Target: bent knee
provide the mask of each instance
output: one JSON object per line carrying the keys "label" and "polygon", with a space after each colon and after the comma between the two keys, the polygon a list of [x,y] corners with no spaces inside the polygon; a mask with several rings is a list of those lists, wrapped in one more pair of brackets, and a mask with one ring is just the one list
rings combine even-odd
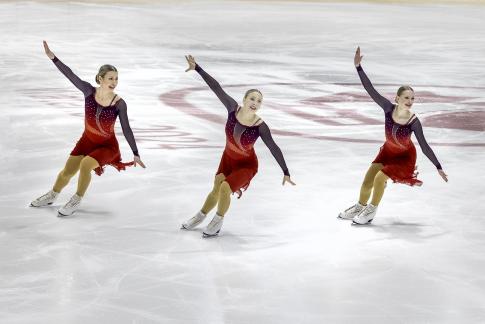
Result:
{"label": "bent knee", "polygon": [[214,179],[214,184],[212,192],[217,193],[219,190],[223,181],[225,180],[225,177],[223,173],[216,175]]}
{"label": "bent knee", "polygon": [[70,178],[74,176],[76,174],[77,170],[75,170],[64,168],[66,169],[61,170],[60,172],[60,176],[62,177],[66,177]]}
{"label": "bent knee", "polygon": [[372,187],[375,181],[376,177],[376,175],[372,176],[370,175],[366,175],[362,184],[365,187]]}
{"label": "bent knee", "polygon": [[220,192],[224,194],[231,194],[232,192],[232,190],[228,182],[224,181],[223,181],[220,186]]}
{"label": "bent knee", "polygon": [[374,182],[377,183],[385,183],[389,178],[386,174],[381,171],[379,171],[376,175],[374,179]]}
{"label": "bent knee", "polygon": [[94,158],[87,156],[83,158],[80,163],[80,171],[83,172],[88,172],[94,169],[98,166],[100,165],[98,163]]}
{"label": "bent knee", "polygon": [[225,175],[222,173],[218,174],[217,174],[214,179],[214,185],[220,186],[221,184],[225,179]]}

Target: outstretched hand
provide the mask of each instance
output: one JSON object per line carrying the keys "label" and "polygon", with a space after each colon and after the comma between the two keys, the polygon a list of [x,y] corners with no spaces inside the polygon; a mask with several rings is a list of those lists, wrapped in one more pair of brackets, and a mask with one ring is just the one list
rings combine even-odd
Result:
{"label": "outstretched hand", "polygon": [[438,171],[440,175],[446,183],[447,181],[448,183],[448,177],[442,169],[438,169]]}
{"label": "outstretched hand", "polygon": [[142,168],[146,168],[145,164],[142,162],[139,156],[134,156],[134,165],[132,166],[136,167],[137,165],[137,164],[141,166]]}
{"label": "outstretched hand", "polygon": [[286,174],[283,179],[282,185],[285,185],[286,182],[288,182],[294,186],[295,185],[297,184],[293,182],[290,178],[290,176],[286,176]]}
{"label": "outstretched hand", "polygon": [[355,54],[354,59],[354,64],[357,68],[360,64],[363,56],[360,55],[360,46],[358,46],[358,47]]}
{"label": "outstretched hand", "polygon": [[46,41],[44,39],[43,43],[44,49],[46,54],[51,60],[55,58],[55,57],[54,53],[50,50],[48,45]]}
{"label": "outstretched hand", "polygon": [[188,65],[189,63],[189,67],[184,71],[187,72],[191,70],[195,70],[196,64],[194,57],[190,55],[184,57],[186,58]]}

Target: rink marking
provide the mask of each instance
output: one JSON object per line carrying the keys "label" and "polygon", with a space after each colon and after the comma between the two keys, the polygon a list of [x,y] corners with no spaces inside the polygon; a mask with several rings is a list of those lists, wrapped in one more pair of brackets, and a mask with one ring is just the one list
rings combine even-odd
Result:
{"label": "rink marking", "polygon": [[[286,105],[269,103],[265,102],[265,105],[277,109],[293,116],[314,122],[331,126],[380,125],[384,123],[379,119],[375,119],[361,114],[354,109],[337,109],[328,104],[335,103],[347,103],[352,102],[358,105],[364,102],[373,102],[367,95],[351,92],[343,92],[326,96],[321,96],[300,100],[297,104],[315,107],[333,113],[333,117],[324,116],[302,111],[294,108],[294,105]],[[481,98],[458,96],[454,97],[437,95],[429,90],[417,92],[420,100],[416,103],[426,103],[457,104],[469,106],[475,110],[446,112],[442,111],[434,115],[420,118],[425,126],[445,129],[485,132],[485,112],[483,108],[485,102],[463,102],[463,101]],[[212,113],[202,109],[191,103],[186,99],[190,94],[199,91],[211,91],[204,87],[190,87],[170,91],[160,94],[159,99],[165,104],[189,115],[208,121],[223,125],[226,123],[226,116]],[[309,134],[300,132],[281,130],[272,128],[272,133],[285,136],[293,136],[311,139],[358,143],[382,143],[384,140],[378,140]],[[432,142],[430,144],[436,146],[485,147],[485,143],[464,143]],[[272,85],[301,86],[302,83],[271,83],[264,86]],[[225,85],[226,88],[249,87],[245,84]],[[356,86],[361,84],[353,83],[341,83],[338,85],[347,85]],[[343,121],[350,118],[356,122],[352,124]],[[435,88],[435,86],[428,85],[421,87]],[[393,94],[385,94],[392,99]],[[388,84],[383,86],[397,86]],[[452,85],[445,88],[454,88]],[[455,87],[459,88],[469,88],[465,87]],[[319,85],[314,83],[310,85]]]}
{"label": "rink marking", "polygon": [[[342,108],[336,108],[331,104],[346,103],[365,104],[373,102],[365,93],[348,91],[328,95],[312,97],[300,100],[291,105],[277,103],[265,102],[264,105],[300,119],[328,126],[344,127],[378,125],[382,125],[382,120],[361,114],[356,109]],[[461,130],[481,132],[485,132],[485,99],[477,97],[451,96],[440,96],[426,89],[417,93],[420,104],[456,104],[468,106],[470,110],[460,111],[441,111],[432,115],[420,118],[425,126],[451,130]],[[148,127],[141,128],[133,127],[138,142],[154,143],[154,148],[166,149],[203,148],[221,148],[221,145],[209,145],[207,139],[200,137],[171,125],[161,124],[153,124]],[[161,94],[159,98],[163,103],[184,113],[200,119],[221,125],[226,124],[226,116],[209,112],[189,102],[186,98],[191,94],[198,91],[210,91],[204,86],[178,89]],[[54,106],[67,108],[70,115],[78,117],[84,117],[84,110],[80,109],[78,104],[70,104],[79,101],[79,96],[72,94],[63,94],[62,98],[57,95],[57,91],[45,89],[25,89],[23,93]],[[328,141],[355,143],[368,143],[383,144],[383,139],[379,140],[312,134],[295,131],[280,130],[272,127],[272,133],[278,135]],[[469,147],[485,147],[485,143],[463,143],[431,142],[430,144],[436,146]],[[290,83],[281,82],[259,85],[255,86],[315,86],[321,85],[317,83]],[[310,112],[302,111],[306,107],[311,107],[322,111],[326,115],[320,115]],[[245,84],[232,84],[226,88],[249,87]],[[361,86],[357,83],[340,83],[336,85]],[[396,85],[382,84],[379,87],[396,87]],[[393,93],[385,93],[385,97],[392,98]],[[432,88],[439,88],[440,86],[428,86],[421,87]],[[116,132],[117,136],[122,136],[118,128]],[[455,88],[448,85],[446,88]]]}
{"label": "rink marking", "polygon": [[[136,139],[138,143],[148,142],[156,144],[149,149],[166,149],[170,150],[188,148],[221,148],[221,145],[213,145],[205,144],[209,141],[204,138],[196,136],[189,132],[181,130],[175,126],[166,124],[153,124],[147,127],[133,127],[134,122],[131,126],[133,131],[136,135]],[[84,118],[84,109],[80,106],[79,101],[81,97],[77,91],[66,91],[62,88],[31,88],[22,90],[22,94],[29,96],[34,99],[51,106],[57,107],[71,116]],[[116,136],[124,136],[118,125],[115,130]],[[130,123],[137,119],[130,117]]]}

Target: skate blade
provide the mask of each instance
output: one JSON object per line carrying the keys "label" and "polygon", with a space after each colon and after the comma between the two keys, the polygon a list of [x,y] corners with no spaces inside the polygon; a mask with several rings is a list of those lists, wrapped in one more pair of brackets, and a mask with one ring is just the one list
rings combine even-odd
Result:
{"label": "skate blade", "polygon": [[344,218],[339,215],[338,214],[337,219],[344,220],[353,220],[349,218]]}
{"label": "skate blade", "polygon": [[30,203],[29,207],[39,208],[44,207],[45,207],[49,206],[53,204],[53,202],[49,203],[47,205],[37,206],[36,206],[31,203]]}
{"label": "skate blade", "polygon": [[354,221],[353,220],[351,225],[362,226],[364,226],[371,225],[372,221],[373,220],[369,220],[367,223],[363,224],[358,223]]}
{"label": "skate blade", "polygon": [[192,230],[203,222],[203,220],[200,221],[192,225],[192,227],[190,228],[185,227],[184,224],[182,224],[180,229],[188,230]]}
{"label": "skate blade", "polygon": [[220,231],[220,230],[218,231],[214,234],[206,234],[204,231],[203,235],[203,238],[208,238],[218,236],[218,235]]}
{"label": "skate blade", "polygon": [[189,228],[184,226],[184,224],[181,225],[180,229],[189,231],[194,229],[199,225],[201,224],[199,223],[196,224]]}
{"label": "skate blade", "polygon": [[68,215],[62,214],[62,213],[58,211],[58,215],[56,216],[61,217],[68,217],[73,215],[75,213],[73,212],[72,214]]}

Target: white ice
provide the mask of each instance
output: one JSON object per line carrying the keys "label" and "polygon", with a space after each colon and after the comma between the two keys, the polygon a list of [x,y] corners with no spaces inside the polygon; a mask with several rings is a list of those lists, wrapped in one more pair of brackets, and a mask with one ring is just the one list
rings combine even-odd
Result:
{"label": "white ice", "polygon": [[[485,51],[484,5],[419,5],[350,3],[173,1],[157,3],[92,4],[52,2],[0,2],[0,323],[15,323],[473,323],[485,323],[485,215],[484,211]],[[83,129],[83,96],[65,79],[43,53],[42,40],[48,41],[54,53],[84,79],[92,82],[99,66],[109,62],[120,70],[119,94],[127,101],[130,119],[146,169],[132,168],[120,173],[108,168],[102,177],[94,177],[81,209],[71,218],[56,218],[58,208],[75,192],[76,177],[62,193],[55,207],[36,209],[27,207],[31,200],[49,190]],[[198,210],[210,189],[224,144],[224,108],[195,72],[185,73],[185,54],[190,54],[239,101],[246,89],[257,87],[265,94],[261,113],[282,149],[296,187],[281,186],[282,172],[261,140],[256,145],[260,163],[259,172],[241,200],[234,199],[219,238],[201,239],[201,231],[179,231],[180,224]],[[392,100],[398,85],[411,84],[416,90],[415,110],[425,127],[425,134],[450,179],[446,184],[417,146],[421,189],[389,183],[374,223],[367,227],[357,227],[336,219],[338,212],[355,203],[363,176],[384,139],[382,110],[366,96],[353,66],[355,46],[361,45],[365,70],[380,92]],[[125,161],[133,156],[117,124],[117,132]],[[372,121],[360,126],[355,116],[367,117]]]}

